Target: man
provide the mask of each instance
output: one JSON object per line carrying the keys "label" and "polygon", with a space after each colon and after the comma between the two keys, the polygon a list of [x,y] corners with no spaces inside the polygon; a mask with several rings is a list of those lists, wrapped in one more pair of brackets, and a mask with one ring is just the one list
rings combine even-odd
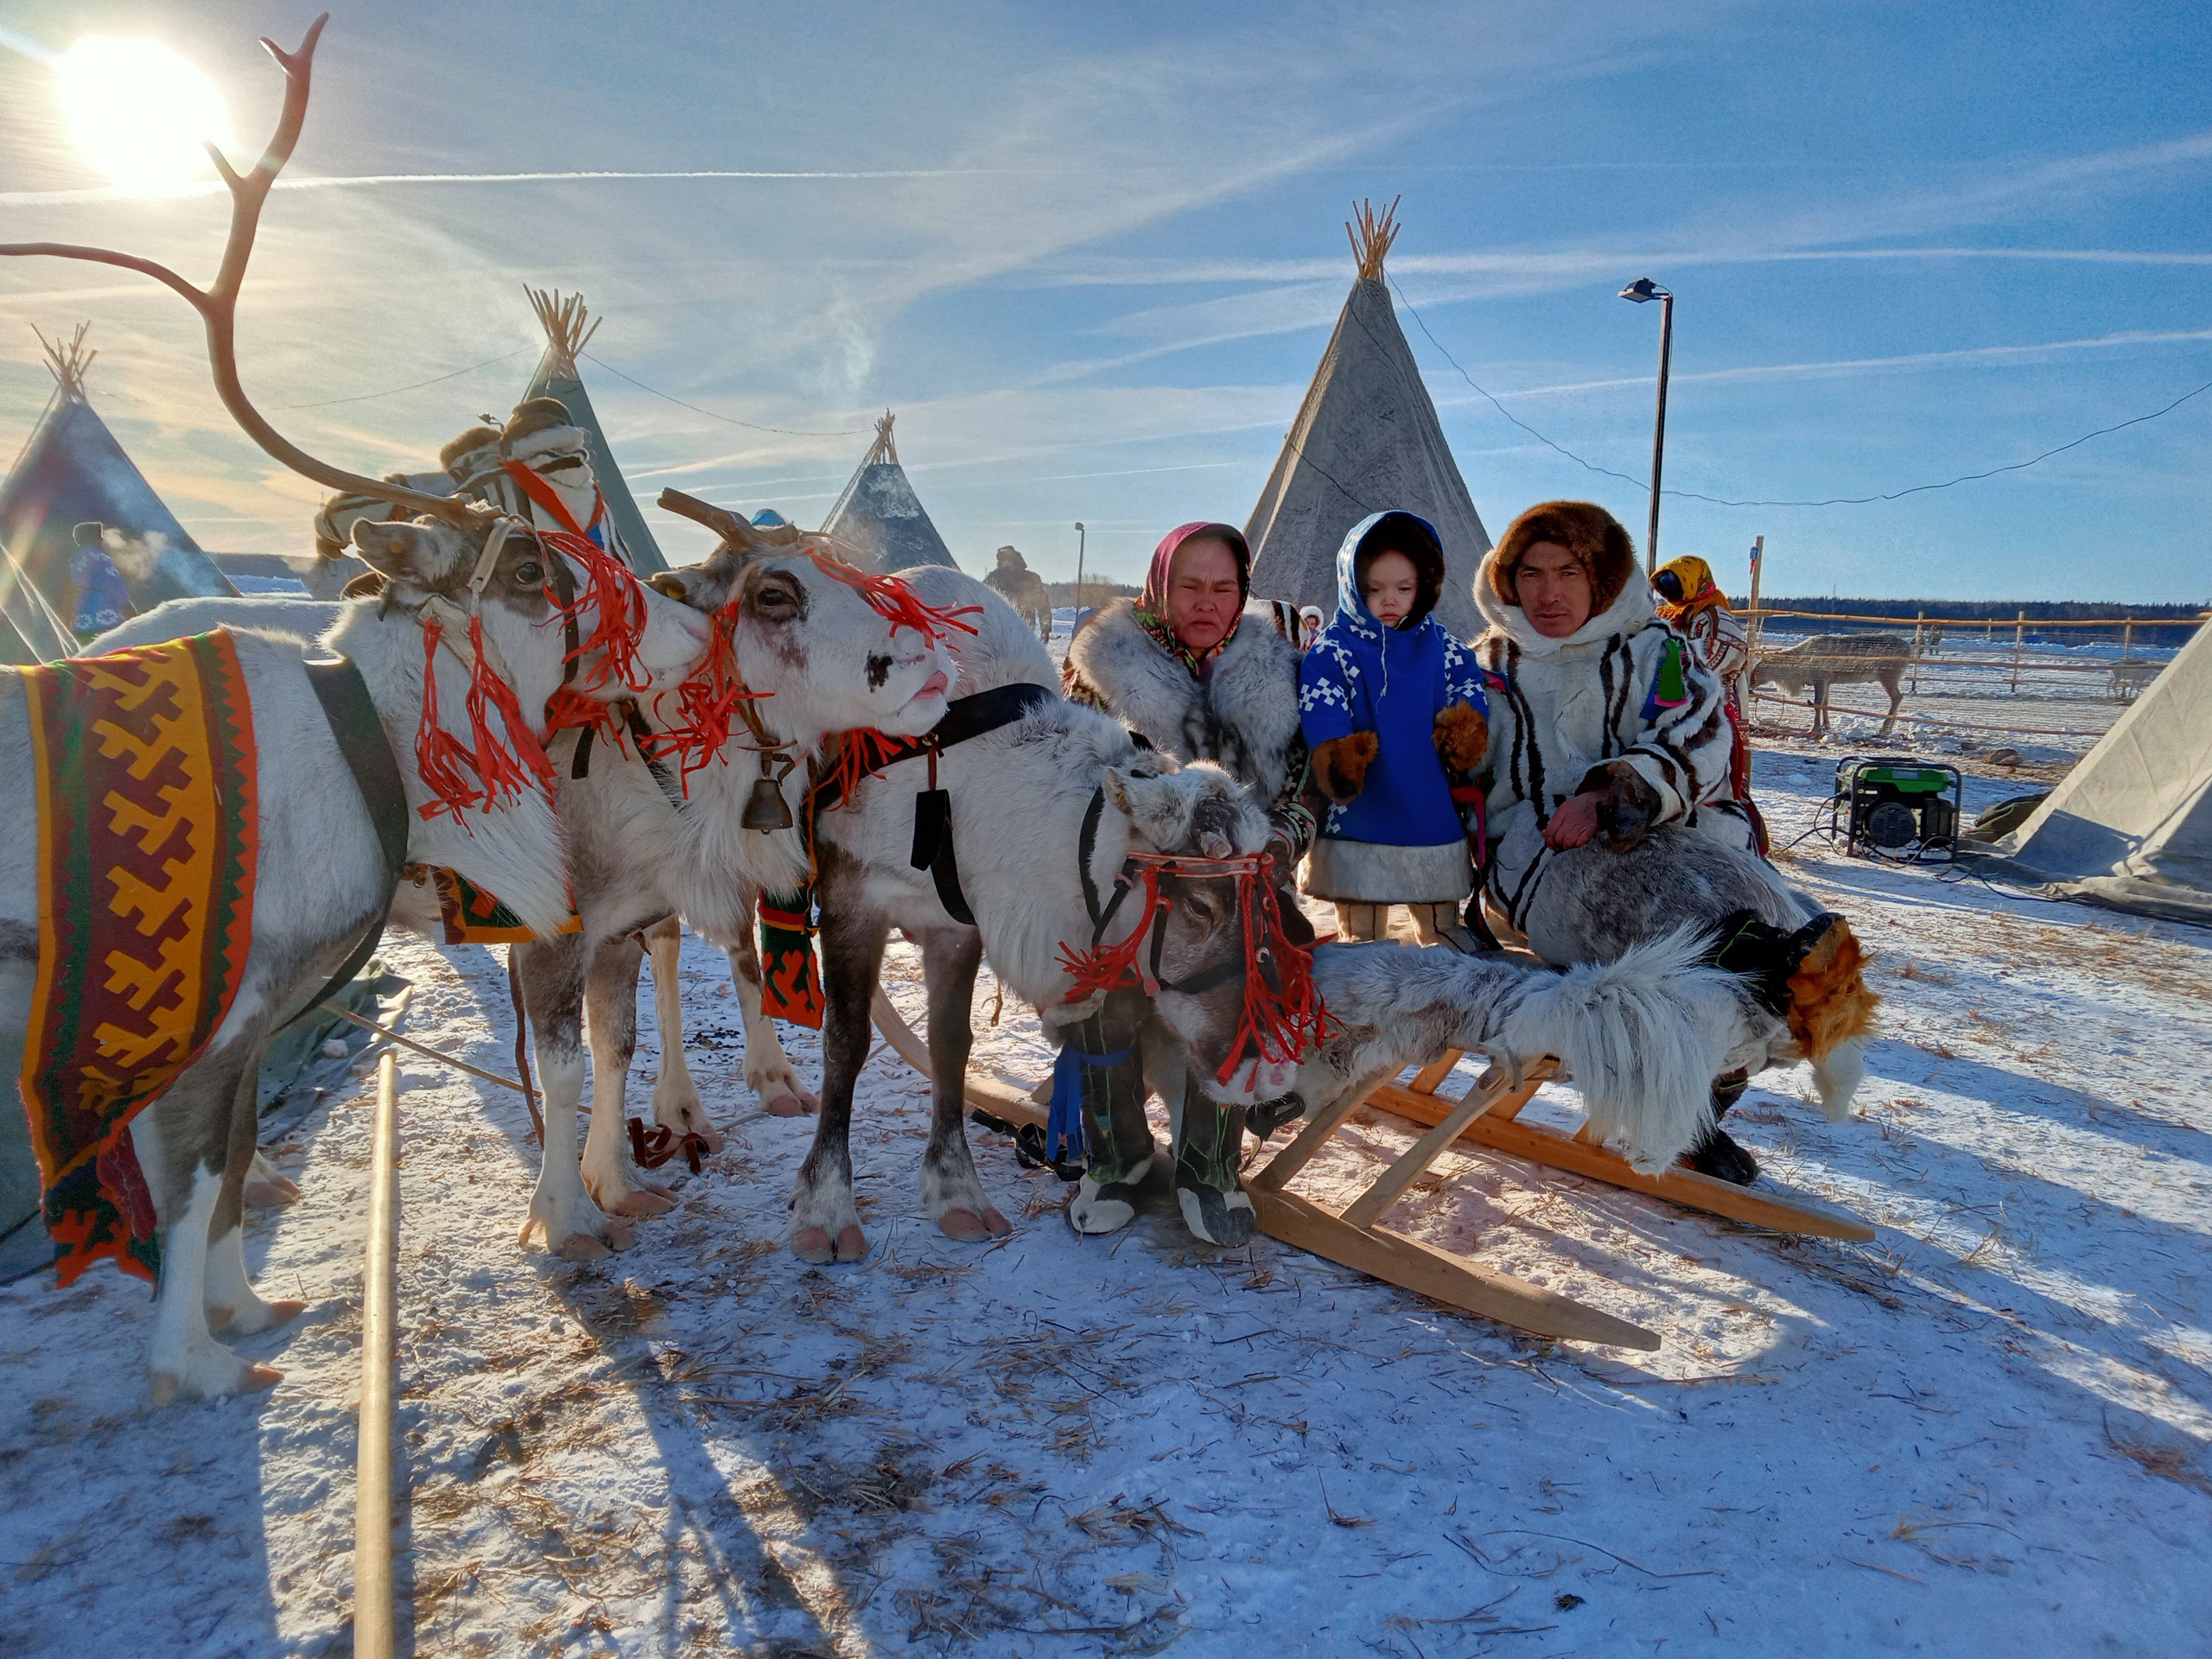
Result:
{"label": "man", "polygon": [[[1250,553],[1243,533],[1223,523],[1179,525],[1158,544],[1138,598],[1114,600],[1086,618],[1071,638],[1063,677],[1069,698],[1115,716],[1161,752],[1180,760],[1218,763],[1266,804],[1274,830],[1270,849],[1286,927],[1310,939],[1288,880],[1313,834],[1314,815],[1303,798],[1307,767],[1299,709],[1300,651],[1277,631],[1275,608],[1249,597]],[[1153,1154],[1149,1131],[1140,1127],[1146,1079],[1134,1050],[1141,1010],[1113,1000],[1079,1030],[1075,1046],[1092,1058],[1131,1054],[1116,1067],[1083,1064],[1084,1114],[1090,1163],[1068,1213],[1079,1232],[1110,1232],[1133,1219],[1135,1191]],[[1254,1232],[1252,1207],[1236,1180],[1246,1111],[1211,1102],[1190,1078],[1179,1091],[1157,1065],[1153,1074],[1173,1107],[1179,1092],[1175,1181],[1179,1203],[1194,1235],[1218,1245],[1243,1244]]]}
{"label": "man", "polygon": [[1023,556],[1011,544],[997,549],[995,568],[983,578],[986,583],[1007,601],[1031,626],[1037,629],[1041,638],[1050,639],[1052,629],[1052,612],[1046,584],[1027,565]]}

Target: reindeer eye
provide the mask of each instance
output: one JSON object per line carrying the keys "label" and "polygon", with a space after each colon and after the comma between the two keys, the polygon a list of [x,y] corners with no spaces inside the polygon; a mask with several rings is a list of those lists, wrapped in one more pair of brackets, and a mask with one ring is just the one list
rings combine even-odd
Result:
{"label": "reindeer eye", "polygon": [[797,601],[796,597],[788,588],[777,584],[765,584],[753,594],[753,603],[756,608],[767,611],[782,611],[795,608]]}
{"label": "reindeer eye", "polygon": [[512,574],[512,580],[519,584],[526,586],[537,586],[542,583],[544,573],[542,565],[535,561],[526,561],[516,568]]}

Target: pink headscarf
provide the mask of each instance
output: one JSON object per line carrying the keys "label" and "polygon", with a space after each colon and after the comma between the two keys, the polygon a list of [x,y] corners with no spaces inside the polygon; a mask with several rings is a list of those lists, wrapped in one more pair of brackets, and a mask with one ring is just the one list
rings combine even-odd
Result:
{"label": "pink headscarf", "polygon": [[1194,538],[1217,539],[1230,548],[1238,572],[1240,610],[1249,595],[1251,555],[1243,533],[1226,524],[1198,521],[1183,524],[1170,531],[1156,546],[1135,607],[1166,622],[1166,605],[1174,556],[1185,543]]}

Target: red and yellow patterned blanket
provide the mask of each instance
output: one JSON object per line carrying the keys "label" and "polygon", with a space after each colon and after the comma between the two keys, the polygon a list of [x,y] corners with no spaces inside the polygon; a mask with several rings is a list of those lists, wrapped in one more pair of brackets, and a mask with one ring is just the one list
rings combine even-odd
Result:
{"label": "red and yellow patterned blanket", "polygon": [[45,1217],[64,1286],[103,1256],[144,1278],[158,1272],[153,1203],[133,1150],[129,1124],[198,1057],[230,1011],[249,952],[258,828],[256,748],[247,689],[228,632],[218,632],[97,658],[20,670],[36,759],[41,935],[37,972],[20,1083],[41,1177]]}

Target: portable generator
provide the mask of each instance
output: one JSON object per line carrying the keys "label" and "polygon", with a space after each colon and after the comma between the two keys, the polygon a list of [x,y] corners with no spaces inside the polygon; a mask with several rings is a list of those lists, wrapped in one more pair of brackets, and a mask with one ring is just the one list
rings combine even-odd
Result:
{"label": "portable generator", "polygon": [[1910,757],[1847,757],[1838,763],[1833,807],[1834,826],[1840,831],[1847,855],[1908,861],[1951,858],[1962,811],[1962,777],[1956,766]]}

